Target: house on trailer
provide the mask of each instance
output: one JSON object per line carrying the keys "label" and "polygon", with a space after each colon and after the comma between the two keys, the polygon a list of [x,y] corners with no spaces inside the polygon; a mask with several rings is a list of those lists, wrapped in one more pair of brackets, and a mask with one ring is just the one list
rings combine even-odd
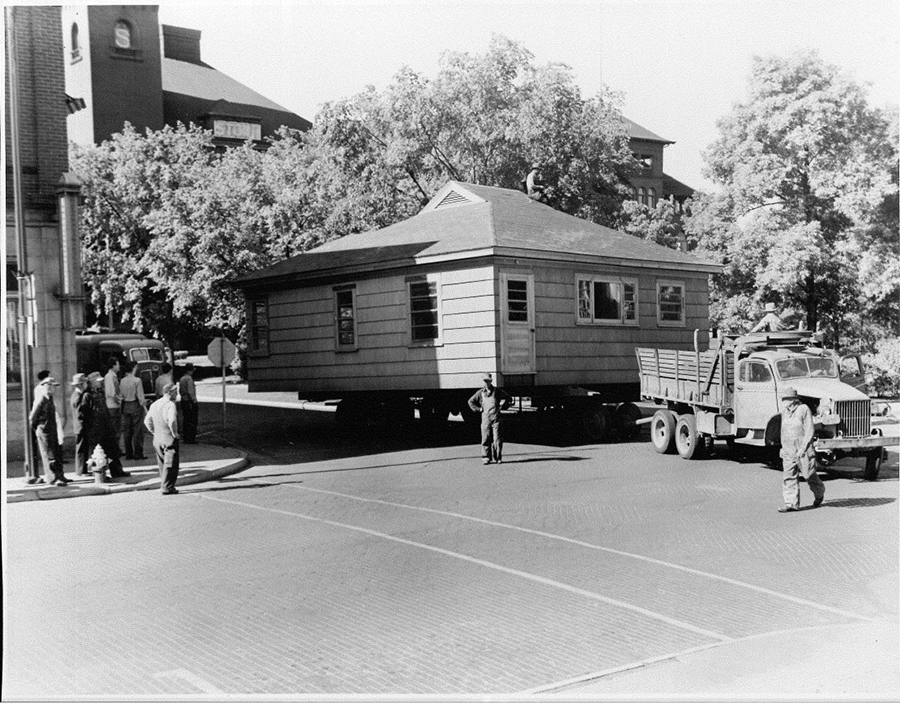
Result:
{"label": "house on trailer", "polygon": [[382,229],[349,235],[233,281],[247,299],[249,391],[292,390],[304,399],[342,399],[341,407],[378,404],[409,409],[413,398],[428,415],[465,412],[465,402],[488,371],[509,392],[552,404],[559,399],[589,392],[605,403],[620,403],[640,397],[635,348],[652,344],[693,349],[695,329],[708,332],[708,278],[719,266],[683,252],[669,249],[558,211],[515,190],[451,181],[442,187],[418,215]]}

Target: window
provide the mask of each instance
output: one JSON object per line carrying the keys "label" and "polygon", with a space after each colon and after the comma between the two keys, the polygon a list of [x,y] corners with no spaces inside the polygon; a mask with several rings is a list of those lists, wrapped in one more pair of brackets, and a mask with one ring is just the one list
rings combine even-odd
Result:
{"label": "window", "polygon": [[251,300],[248,318],[249,326],[249,348],[248,353],[255,356],[266,356],[269,352],[269,332],[268,299],[263,299]]}
{"label": "window", "polygon": [[71,27],[71,60],[74,62],[81,58],[81,51],[79,35],[79,29],[77,23],[73,23]]}
{"label": "window", "polygon": [[766,363],[761,361],[750,361],[744,363],[741,367],[739,378],[741,382],[759,383],[772,382],[773,379],[771,371]]}
{"label": "window", "polygon": [[133,48],[132,43],[132,33],[131,26],[123,20],[119,20],[116,24],[114,30],[114,46],[120,49],[129,49]]}
{"label": "window", "polygon": [[685,322],[684,315],[684,286],[682,282],[666,281],[658,281],[657,290],[658,323],[663,326],[684,326]]}
{"label": "window", "polygon": [[637,279],[579,276],[577,282],[577,324],[637,324]]}
{"label": "window", "polygon": [[648,188],[647,195],[647,205],[652,208],[656,206],[656,196],[654,188]]}
{"label": "window", "polygon": [[635,187],[631,186],[628,188],[630,199],[635,200],[637,199],[637,191]]}
{"label": "window", "polygon": [[638,187],[638,203],[643,205],[646,204],[646,190],[642,187]]}
{"label": "window", "polygon": [[410,326],[412,344],[434,343],[439,341],[440,337],[439,310],[439,286],[437,280],[418,277],[407,279],[409,296]]}
{"label": "window", "polygon": [[350,351],[357,349],[356,309],[355,300],[355,286],[345,286],[334,289],[335,301],[336,346],[338,350]]}
{"label": "window", "polygon": [[529,319],[528,302],[528,280],[523,280],[507,279],[507,320],[510,322],[523,322],[527,323]]}

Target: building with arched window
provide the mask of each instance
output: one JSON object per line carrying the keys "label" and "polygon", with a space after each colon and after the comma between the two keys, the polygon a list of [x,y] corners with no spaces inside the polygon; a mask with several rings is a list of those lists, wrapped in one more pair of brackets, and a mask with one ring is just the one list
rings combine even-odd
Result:
{"label": "building with arched window", "polygon": [[72,96],[68,125],[69,139],[83,145],[100,143],[121,130],[127,120],[138,131],[161,129],[165,125],[194,124],[213,131],[219,146],[239,144],[249,139],[265,148],[264,138],[272,135],[283,125],[302,130],[309,129],[312,123],[201,61],[200,31],[160,24],[156,5],[89,5],[62,7],[63,36],[66,42],[65,78],[67,95]]}
{"label": "building with arched window", "polygon": [[693,189],[666,174],[663,169],[665,147],[675,143],[657,135],[627,118],[623,118],[630,140],[630,147],[634,157],[640,163],[640,171],[630,179],[630,196],[644,206],[655,207],[659,199],[672,199],[679,211],[685,201],[693,195]]}

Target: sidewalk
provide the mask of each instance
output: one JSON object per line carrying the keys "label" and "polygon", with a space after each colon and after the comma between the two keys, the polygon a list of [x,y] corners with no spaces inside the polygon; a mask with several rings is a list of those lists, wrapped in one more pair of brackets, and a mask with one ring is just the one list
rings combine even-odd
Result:
{"label": "sidewalk", "polygon": [[[107,483],[95,483],[93,476],[75,476],[73,463],[66,463],[63,468],[70,483],[64,487],[49,486],[45,484],[33,485],[26,484],[21,465],[15,466],[8,465],[4,485],[7,503],[16,503],[29,500],[50,500],[111,494],[140,490],[160,490],[160,479],[154,456],[140,461],[123,459],[123,468],[132,476],[111,480]],[[238,472],[248,465],[246,454],[236,449],[209,444],[200,443],[192,445],[182,445],[180,453],[180,469],[177,483],[178,487],[212,480]]]}

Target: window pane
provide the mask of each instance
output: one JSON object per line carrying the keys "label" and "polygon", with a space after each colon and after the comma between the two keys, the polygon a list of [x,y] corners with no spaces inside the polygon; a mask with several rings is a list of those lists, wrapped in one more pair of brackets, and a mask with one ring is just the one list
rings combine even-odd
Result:
{"label": "window pane", "polygon": [[336,291],[336,298],[338,323],[338,344],[344,346],[355,346],[355,321],[354,298],[352,290],[343,290],[341,291]]}
{"label": "window pane", "polygon": [[660,320],[678,322],[682,321],[682,287],[678,285],[662,285],[659,289],[659,298]]}
{"label": "window pane", "polygon": [[507,303],[508,307],[507,314],[508,321],[513,322],[528,322],[528,283],[524,280],[507,280]]}
{"label": "window pane", "polygon": [[620,284],[607,282],[594,281],[594,315],[597,320],[617,321],[621,320],[621,300],[622,290]]}
{"label": "window pane", "polygon": [[591,320],[592,315],[591,308],[591,285],[590,281],[584,280],[578,280],[578,318],[581,320]]}
{"label": "window pane", "polygon": [[131,47],[131,30],[127,23],[120,21],[115,25],[115,44],[117,47],[126,49]]}
{"label": "window pane", "polygon": [[[6,364],[6,384],[21,382],[20,356],[17,320],[17,297],[8,296],[6,300],[6,321],[7,325],[6,338],[6,349],[7,353]],[[9,277],[7,280],[7,286],[9,286]]]}
{"label": "window pane", "polygon": [[624,283],[623,286],[624,291],[623,302],[623,316],[624,320],[636,320],[636,294],[635,285],[630,283]]}
{"label": "window pane", "polygon": [[438,335],[437,288],[437,283],[432,281],[422,281],[409,283],[411,320],[411,336],[413,341],[424,341],[437,339]]}

